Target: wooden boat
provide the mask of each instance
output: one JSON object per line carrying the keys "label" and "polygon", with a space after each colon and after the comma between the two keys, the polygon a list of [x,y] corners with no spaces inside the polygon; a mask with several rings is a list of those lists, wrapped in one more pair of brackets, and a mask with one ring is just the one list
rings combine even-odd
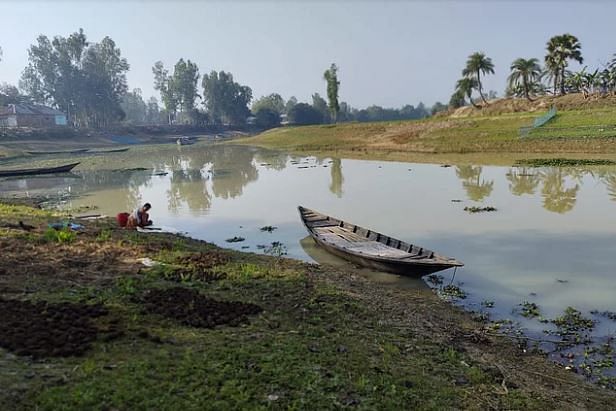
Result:
{"label": "wooden boat", "polygon": [[197,142],[195,141],[197,140],[191,139],[192,138],[186,136],[182,136],[176,140],[176,143],[179,145],[191,145]]}
{"label": "wooden boat", "polygon": [[0,177],[26,176],[33,175],[52,174],[69,172],[80,163],[79,162],[56,167],[26,169],[4,170],[0,170]]}
{"label": "wooden boat", "polygon": [[84,153],[89,150],[87,148],[85,149],[81,149],[65,151],[47,151],[43,152],[39,151],[27,151],[28,154],[33,155],[43,155],[64,154],[75,154]]}
{"label": "wooden boat", "polygon": [[412,245],[402,241],[362,227],[354,225],[303,207],[298,206],[300,217],[312,237],[316,243],[331,253],[359,265],[368,267],[383,271],[412,276],[421,276],[454,267],[464,266],[457,259],[441,256],[432,251],[416,245]]}

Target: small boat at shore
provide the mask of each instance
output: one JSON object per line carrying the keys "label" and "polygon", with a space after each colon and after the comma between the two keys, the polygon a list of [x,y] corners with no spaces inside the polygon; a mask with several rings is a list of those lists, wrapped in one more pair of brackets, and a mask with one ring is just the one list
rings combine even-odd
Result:
{"label": "small boat at shore", "polygon": [[61,173],[65,173],[69,172],[80,163],[78,162],[56,167],[36,168],[24,169],[4,170],[0,170],[0,177],[26,176],[35,175],[52,174]]}
{"label": "small boat at shore", "polygon": [[453,258],[442,256],[432,251],[382,234],[306,208],[298,206],[300,217],[314,241],[330,253],[362,266],[393,273],[417,277],[454,267],[462,267],[463,263]]}
{"label": "small boat at shore", "polygon": [[176,140],[176,143],[179,145],[191,145],[197,142],[196,141],[196,140],[186,136],[182,136]]}
{"label": "small boat at shore", "polygon": [[64,151],[27,151],[25,152],[31,155],[46,155],[67,154],[78,154],[87,152],[89,149],[85,148],[87,149],[80,149]]}

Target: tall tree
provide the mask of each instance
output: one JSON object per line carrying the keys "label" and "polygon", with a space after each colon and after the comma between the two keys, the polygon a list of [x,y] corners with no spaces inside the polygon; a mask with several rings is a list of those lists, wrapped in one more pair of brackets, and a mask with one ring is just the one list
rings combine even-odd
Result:
{"label": "tall tree", "polygon": [[199,73],[197,65],[189,60],[185,61],[181,58],[174,67],[174,72],[170,83],[174,91],[182,117],[186,117],[188,113],[194,109],[195,105],[195,99],[199,96],[197,90],[198,81],[199,77]]}
{"label": "tall tree", "polygon": [[545,61],[546,71],[553,81],[554,89],[554,95],[560,88],[560,94],[565,94],[565,72],[568,65],[568,60],[574,60],[581,64],[583,63],[583,58],[581,54],[581,42],[574,36],[569,33],[555,36],[550,39],[547,44],[547,53],[545,57]]}
{"label": "tall tree", "polygon": [[491,59],[481,52],[476,52],[469,56],[465,67],[462,72],[463,76],[476,80],[476,87],[482,100],[487,104],[487,102],[483,94],[482,90],[481,75],[494,74],[494,66]]}
{"label": "tall tree", "polygon": [[129,65],[112,39],[106,36],[100,43],[89,43],[82,29],[66,37],[56,36],[51,42],[47,37],[42,35],[37,38],[37,43],[29,48],[29,63],[23,72],[20,85],[35,101],[50,104],[64,111],[71,122],[76,125],[99,127],[104,126],[125,116],[120,107],[120,99],[127,89],[126,73],[129,69]]}
{"label": "tall tree", "polygon": [[177,113],[178,105],[178,98],[175,87],[173,83],[173,78],[169,74],[168,70],[166,69],[161,61],[157,61],[154,65],[152,69],[154,77],[154,89],[160,92],[161,99],[164,108],[167,114],[168,122],[171,125],[174,121]]}
{"label": "tall tree", "polygon": [[338,100],[338,96],[340,81],[338,80],[337,73],[338,69],[336,65],[332,63],[329,69],[324,72],[323,77],[327,83],[327,87],[328,107],[334,124],[337,120],[337,116],[340,109]]}
{"label": "tall tree", "polygon": [[533,85],[538,82],[541,74],[541,68],[538,63],[538,59],[534,58],[528,59],[518,58],[510,65],[511,73],[508,79],[509,87],[513,89],[514,87],[519,86],[523,87],[525,97],[530,101],[532,101],[530,97],[530,92],[533,88]]}
{"label": "tall tree", "polygon": [[252,99],[252,90],[247,86],[243,86],[235,82],[231,73],[213,71],[208,75],[204,75],[202,79],[203,93],[203,102],[211,119],[218,124],[227,122],[234,125],[243,125],[250,114],[248,105]]}

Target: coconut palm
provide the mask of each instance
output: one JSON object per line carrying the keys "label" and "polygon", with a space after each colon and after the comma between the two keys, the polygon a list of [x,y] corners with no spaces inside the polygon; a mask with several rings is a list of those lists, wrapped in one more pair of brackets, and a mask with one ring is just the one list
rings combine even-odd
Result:
{"label": "coconut palm", "polygon": [[524,91],[524,96],[530,101],[532,101],[530,97],[530,92],[534,85],[540,77],[541,73],[541,68],[538,63],[540,62],[535,58],[528,59],[518,58],[510,65],[511,73],[508,79],[509,85],[511,89],[521,85]]}
{"label": "coconut palm", "polygon": [[477,52],[469,56],[465,67],[462,73],[464,77],[475,79],[477,83],[477,89],[483,101],[487,104],[487,102],[482,92],[481,75],[494,74],[494,67],[491,58],[485,56],[485,53]]}
{"label": "coconut palm", "polygon": [[456,92],[460,95],[468,97],[469,101],[476,108],[480,108],[475,103],[472,98],[472,92],[477,86],[477,81],[473,78],[466,77],[459,80],[456,84]]}
{"label": "coconut palm", "polygon": [[555,36],[550,39],[547,44],[547,53],[545,57],[545,63],[546,69],[550,72],[550,76],[554,83],[554,94],[556,94],[558,88],[560,88],[560,93],[565,95],[565,71],[568,64],[568,60],[574,60],[582,64],[583,60],[581,53],[581,42],[574,36],[569,33]]}

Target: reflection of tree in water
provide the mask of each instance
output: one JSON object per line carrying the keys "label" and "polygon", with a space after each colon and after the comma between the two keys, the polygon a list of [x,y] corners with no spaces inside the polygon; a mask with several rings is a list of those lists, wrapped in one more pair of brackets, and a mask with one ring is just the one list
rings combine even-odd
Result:
{"label": "reflection of tree in water", "polygon": [[605,184],[608,194],[613,201],[616,201],[616,171],[604,171],[600,176],[601,181]]}
{"label": "reflection of tree in water", "polygon": [[542,189],[543,203],[544,208],[550,211],[560,213],[565,213],[571,210],[575,206],[577,193],[580,187],[577,183],[574,187],[566,188],[565,185],[565,174],[562,168],[551,168],[546,171],[542,172],[543,185]]}
{"label": "reflection of tree in water", "polygon": [[212,159],[212,190],[215,197],[232,198],[242,194],[244,188],[249,182],[256,181],[258,177],[258,171],[253,162],[254,152],[244,147],[223,146],[217,147]]}
{"label": "reflection of tree in water", "polygon": [[[176,212],[184,201],[191,211],[201,211],[209,209],[211,205],[212,197],[232,198],[241,194],[244,186],[258,177],[258,172],[253,162],[255,155],[254,150],[244,147],[224,146],[214,146],[203,148],[199,147],[195,149],[185,150],[180,154],[170,159],[164,166],[172,169],[170,180],[170,188],[167,192],[169,209]],[[273,157],[266,159],[275,166],[286,165],[286,156]],[[208,191],[207,182],[208,178],[212,180],[211,193]],[[277,160],[281,158],[280,162],[272,163],[272,160]]]}
{"label": "reflection of tree in water", "polygon": [[170,180],[170,187],[167,192],[168,202],[168,206],[171,211],[176,211],[184,200],[191,211],[203,211],[209,209],[211,202],[211,197],[207,190],[204,179],[202,175],[201,169],[194,169],[190,168],[185,170],[173,170]]}
{"label": "reflection of tree in water", "polygon": [[456,174],[462,181],[463,187],[467,193],[468,198],[474,201],[480,201],[488,197],[493,190],[494,181],[488,181],[481,179],[482,167],[480,166],[475,166],[465,165],[456,167]]}
{"label": "reflection of tree in water", "polygon": [[509,189],[512,194],[518,196],[526,194],[533,195],[540,182],[539,174],[524,167],[520,169],[510,169],[506,176],[506,177],[509,182]]}
{"label": "reflection of tree in water", "polygon": [[342,171],[341,163],[341,159],[333,158],[331,165],[331,183],[329,189],[334,194],[338,197],[342,197],[343,191],[343,185],[344,179]]}
{"label": "reflection of tree in water", "polygon": [[101,171],[86,172],[81,174],[82,178],[78,185],[77,194],[108,190],[124,191],[126,194],[121,196],[123,203],[118,205],[118,210],[130,210],[138,206],[142,200],[140,193],[143,187],[151,182],[152,176],[149,170],[141,171],[121,171],[123,170],[113,171],[105,170]]}

